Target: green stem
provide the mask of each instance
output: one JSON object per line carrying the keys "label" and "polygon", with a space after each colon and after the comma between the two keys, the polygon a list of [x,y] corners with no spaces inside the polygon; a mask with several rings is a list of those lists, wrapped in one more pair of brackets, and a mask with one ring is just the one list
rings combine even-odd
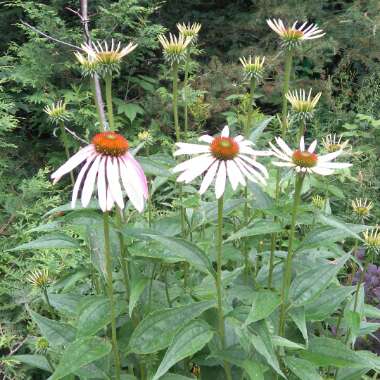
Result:
{"label": "green stem", "polygon": [[284,78],[282,96],[282,137],[284,138],[286,137],[287,125],[287,106],[288,106],[287,102],[286,95],[289,90],[289,86],[292,67],[293,54],[293,50],[291,49],[290,49],[286,51],[285,59],[284,76]]}
{"label": "green stem", "polygon": [[54,310],[51,304],[48,296],[47,289],[46,287],[43,287],[43,292],[45,300],[48,306],[49,310],[52,315],[54,315]]}
{"label": "green stem", "polygon": [[[67,159],[70,159],[70,154],[68,146],[68,141],[66,132],[65,127],[63,122],[61,122],[60,125],[61,133],[65,151]],[[73,173],[74,172],[70,171],[70,176],[72,184],[73,186],[75,182],[74,178]]]}
{"label": "green stem", "polygon": [[[216,261],[217,265],[216,280],[217,299],[218,311],[218,327],[222,348],[224,351],[226,347],[225,332],[224,318],[222,298],[222,249],[223,227],[223,195],[218,200],[218,220],[217,224],[216,245],[216,255],[217,253]],[[228,380],[232,380],[231,370],[229,364],[224,360],[224,369]]]}
{"label": "green stem", "polygon": [[169,289],[167,276],[167,272],[168,270],[166,266],[163,270],[164,271],[163,276],[164,276],[165,292],[169,308],[173,307],[172,306],[172,303],[170,299]]}
{"label": "green stem", "polygon": [[276,233],[273,233],[271,236],[270,255],[269,260],[269,264],[268,283],[268,289],[271,289],[272,287],[273,275],[274,267],[275,249],[276,245],[277,235]]}
{"label": "green stem", "polygon": [[189,75],[190,55],[190,47],[189,45],[186,51],[185,71],[184,80],[184,86],[183,84],[185,98],[184,117],[184,128],[185,136],[187,136],[188,130],[188,108],[187,89]]}
{"label": "green stem", "polygon": [[125,287],[126,295],[127,302],[129,300],[130,288],[129,290],[130,284],[129,272],[128,263],[127,250],[124,243],[124,238],[122,233],[120,232],[122,228],[123,224],[123,216],[122,211],[118,206],[117,209],[116,216],[117,226],[120,231],[118,232],[118,236],[120,248],[120,259],[123,278],[124,283]]}
{"label": "green stem", "polygon": [[151,182],[148,178],[148,189],[149,187],[148,196],[148,201],[147,199],[148,207],[148,223],[149,229],[152,225],[152,204],[151,191],[152,189]]}
{"label": "green stem", "polygon": [[180,140],[180,132],[178,114],[178,64],[174,63],[172,68],[172,72],[173,78],[172,77],[173,85],[173,110],[174,124],[176,137],[176,141],[179,142]]}
{"label": "green stem", "polygon": [[106,74],[105,77],[106,97],[107,111],[108,117],[109,127],[111,131],[114,131],[114,119],[113,114],[112,93],[112,74]]}
{"label": "green stem", "polygon": [[101,108],[100,110],[101,105],[99,105],[98,100],[96,93],[96,85],[95,80],[93,77],[91,81],[92,83],[92,85],[91,85],[94,98],[95,105],[97,110],[98,118],[100,124],[101,130],[102,132],[105,128],[103,121],[102,114]]}
{"label": "green stem", "polygon": [[[249,249],[248,242],[245,240],[243,243],[244,266],[244,282],[247,286],[248,283],[249,273]],[[244,210],[244,226],[245,228],[248,224],[249,220],[249,213],[248,194],[248,190],[247,185],[244,190],[245,203]]]}
{"label": "green stem", "polygon": [[247,118],[245,134],[245,137],[248,138],[251,130],[253,112],[254,108],[253,104],[254,100],[254,94],[256,87],[256,81],[254,77],[252,77],[250,81],[249,103],[248,106]]}
{"label": "green stem", "polygon": [[55,368],[50,358],[48,353],[47,353],[44,355],[48,363],[50,368],[52,371],[53,373],[55,370]]}
{"label": "green stem", "polygon": [[148,294],[148,308],[149,312],[151,310],[152,294],[153,283],[156,269],[157,264],[155,262],[153,265],[151,274],[150,279]]}
{"label": "green stem", "polygon": [[110,248],[110,240],[109,217],[109,213],[105,212],[103,215],[104,233],[104,248],[106,265],[107,281],[107,289],[110,305],[111,326],[112,340],[112,344],[114,360],[115,370],[115,376],[116,380],[120,380],[120,372],[121,370],[119,353],[117,340],[116,329],[116,318],[115,313],[114,294],[113,289],[112,266],[112,258]]}
{"label": "green stem", "polygon": [[304,175],[297,175],[296,180],[295,187],[295,191],[292,212],[291,218],[291,222],[288,245],[288,251],[283,274],[283,281],[281,295],[281,306],[279,326],[279,335],[284,337],[285,332],[285,328],[286,312],[288,305],[288,296],[291,280],[292,268],[293,246],[295,234],[296,223],[297,213],[301,198],[302,185],[304,179]]}

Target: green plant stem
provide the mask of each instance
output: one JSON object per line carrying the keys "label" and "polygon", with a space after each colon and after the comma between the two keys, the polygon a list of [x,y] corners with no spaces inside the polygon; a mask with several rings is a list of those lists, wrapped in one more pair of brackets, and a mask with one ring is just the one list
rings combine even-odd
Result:
{"label": "green plant stem", "polygon": [[44,297],[49,309],[50,313],[54,316],[54,310],[50,302],[47,291],[47,289],[45,286],[42,288]]}
{"label": "green plant stem", "polygon": [[92,78],[91,81],[92,93],[93,91],[94,100],[97,111],[99,123],[100,123],[101,131],[105,130],[105,126],[104,125],[102,116],[102,112],[100,108],[103,105],[99,105],[98,100],[96,93],[96,87],[95,78]]}
{"label": "green plant stem", "polygon": [[[68,159],[70,159],[70,154],[68,146],[68,141],[66,132],[64,124],[64,122],[61,122],[60,125],[61,133],[65,151],[66,157]],[[70,176],[73,187],[74,186],[75,182],[74,178],[73,173],[74,172],[70,171]]]}
{"label": "green plant stem", "polygon": [[[223,228],[223,196],[218,199],[218,212],[216,242],[216,260],[217,266],[216,279],[217,300],[218,310],[218,327],[221,344],[223,351],[226,347],[224,318],[222,298],[222,250]],[[224,360],[224,369],[228,380],[232,380],[230,365]]]}
{"label": "green plant stem", "polygon": [[172,71],[173,91],[173,110],[174,124],[176,137],[176,141],[179,142],[180,140],[180,131],[178,115],[178,64],[174,63],[172,67]]}
{"label": "green plant stem", "polygon": [[287,102],[286,95],[289,90],[289,86],[292,67],[293,55],[293,49],[288,49],[290,50],[286,50],[285,61],[284,74],[284,78],[282,96],[282,115],[281,119],[282,123],[282,137],[285,138],[287,129]]}
{"label": "green plant stem", "polygon": [[301,198],[302,185],[304,179],[304,175],[297,175],[296,180],[295,187],[295,191],[292,211],[291,218],[291,222],[288,245],[288,251],[283,273],[283,281],[281,295],[281,306],[279,326],[279,335],[284,337],[285,331],[286,312],[288,305],[288,295],[291,282],[292,267],[293,247],[294,240],[295,234],[296,222],[297,214]]}
{"label": "green plant stem", "polygon": [[172,303],[170,299],[169,289],[167,275],[168,268],[166,266],[163,270],[163,274],[165,287],[165,292],[169,308],[173,307],[172,306]]}
{"label": "green plant stem", "polygon": [[[248,283],[249,273],[249,248],[247,240],[246,239],[243,243],[244,266],[244,282],[247,286]],[[246,186],[244,190],[245,203],[244,210],[244,226],[245,228],[248,224],[249,220],[249,215],[248,194],[248,187]]]}
{"label": "green plant stem", "polygon": [[149,285],[148,298],[148,310],[152,309],[151,308],[152,296],[152,291],[154,278],[157,264],[155,262],[153,265],[151,274],[150,279]]}
{"label": "green plant stem", "polygon": [[113,114],[112,93],[112,74],[106,74],[105,77],[106,100],[109,127],[111,131],[114,131],[114,118]]}
{"label": "green plant stem", "polygon": [[271,289],[272,287],[273,276],[274,266],[275,251],[276,245],[277,235],[278,234],[274,233],[271,235],[270,254],[269,261],[268,280],[268,289]]}
{"label": "green plant stem", "polygon": [[56,371],[55,370],[55,368],[50,358],[48,353],[47,353],[44,355],[48,363],[50,368],[51,368],[52,372]]}
{"label": "green plant stem", "polygon": [[185,98],[184,115],[184,130],[185,136],[187,136],[188,130],[188,104],[187,93],[187,89],[189,74],[189,69],[191,57],[190,56],[190,46],[187,47],[186,54],[185,66],[184,83],[183,85]]}
{"label": "green plant stem", "polygon": [[256,87],[256,83],[257,83],[254,77],[250,79],[250,83],[249,102],[248,108],[245,135],[245,137],[248,138],[251,130],[253,112],[254,108],[253,104],[254,100],[254,94]]}
{"label": "green plant stem", "polygon": [[104,235],[104,248],[106,264],[107,282],[107,291],[109,299],[110,305],[111,326],[112,342],[115,370],[115,379],[120,380],[120,372],[121,370],[119,353],[117,340],[116,329],[116,318],[115,313],[114,294],[113,289],[112,266],[112,258],[110,248],[110,240],[109,217],[109,212],[103,213]]}

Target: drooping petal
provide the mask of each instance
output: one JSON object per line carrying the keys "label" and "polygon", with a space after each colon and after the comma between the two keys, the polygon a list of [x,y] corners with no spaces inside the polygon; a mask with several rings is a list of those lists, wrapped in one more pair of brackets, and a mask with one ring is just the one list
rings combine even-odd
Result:
{"label": "drooping petal", "polygon": [[260,171],[261,171],[265,178],[268,178],[269,176],[268,172],[264,165],[263,165],[257,161],[249,157],[244,155],[240,155],[240,159],[241,158],[246,161],[252,166],[253,166],[259,170]]}
{"label": "drooping petal", "polygon": [[140,164],[135,158],[133,155],[128,152],[125,155],[127,159],[131,162],[136,170],[139,174],[139,178],[141,182],[145,199],[148,199],[148,188],[147,179],[145,175],[144,171]]}
{"label": "drooping petal", "polygon": [[199,156],[194,157],[179,164],[172,169],[172,172],[175,173],[181,172],[197,166],[198,164],[202,163],[204,159],[212,156],[208,153],[206,154],[202,154]]}
{"label": "drooping petal", "polygon": [[53,184],[54,184],[59,181],[62,176],[68,173],[83,162],[84,161],[94,152],[95,152],[94,146],[92,144],[83,148],[75,154],[64,164],[53,173],[52,172],[51,178],[54,179]]}
{"label": "drooping petal", "polygon": [[219,167],[218,171],[216,175],[215,186],[215,191],[216,199],[219,199],[224,193],[226,182],[226,166],[224,161],[221,161]]}
{"label": "drooping petal", "polygon": [[205,175],[200,187],[199,192],[200,194],[204,194],[207,190],[211,184],[214,178],[217,171],[219,165],[219,161],[218,160],[214,160],[216,161],[210,166]]}
{"label": "drooping petal", "polygon": [[117,158],[109,158],[107,161],[106,172],[109,188],[111,192],[112,197],[115,201],[118,206],[122,209],[124,208],[124,202],[121,188],[119,178],[119,167]]}
{"label": "drooping petal", "polygon": [[317,166],[319,168],[339,169],[342,169],[351,167],[352,165],[351,163],[347,163],[331,162],[321,162],[323,163],[318,163]]}
{"label": "drooping petal", "polygon": [[253,182],[257,183],[259,181],[254,177],[252,176],[242,163],[240,159],[238,158],[236,158],[235,161],[236,164],[240,170],[242,174],[243,175],[248,178],[251,182]]}
{"label": "drooping petal", "polygon": [[317,166],[309,169],[316,174],[323,175],[330,175],[334,173],[334,170],[325,168],[322,168]]}
{"label": "drooping petal", "polygon": [[115,203],[114,198],[113,200],[112,194],[108,185],[107,190],[107,206],[106,210],[109,211],[111,211]]}
{"label": "drooping petal", "polygon": [[189,183],[194,179],[199,176],[209,168],[212,163],[216,160],[214,157],[210,156],[209,157],[203,158],[203,160],[196,165],[198,166],[193,166],[188,169],[181,174],[177,179],[178,182],[182,182]]}
{"label": "drooping petal", "polygon": [[76,202],[81,184],[82,184],[83,178],[88,169],[89,166],[92,162],[96,156],[96,154],[92,154],[87,160],[85,164],[80,171],[77,178],[74,186],[72,195],[71,208],[75,208]]}
{"label": "drooping petal", "polygon": [[297,166],[294,163],[290,162],[284,162],[272,161],[272,164],[278,167],[292,167]]}
{"label": "drooping petal", "polygon": [[97,155],[95,160],[89,170],[86,177],[83,187],[81,197],[82,206],[86,208],[89,203],[92,195],[93,194],[94,186],[98,170],[100,161],[102,155]]}
{"label": "drooping petal", "polygon": [[229,160],[226,161],[227,175],[229,180],[231,184],[232,189],[235,191],[237,188],[239,184],[239,181],[237,177],[235,168],[233,165],[233,161]]}
{"label": "drooping petal", "polygon": [[189,155],[194,154],[205,153],[210,151],[210,149],[208,145],[193,144],[187,143],[176,143],[176,145],[179,149],[172,154],[175,156],[187,154]]}
{"label": "drooping petal", "polygon": [[246,182],[244,177],[241,171],[237,165],[236,164],[234,160],[230,160],[226,162],[228,163],[227,167],[227,170],[229,178],[230,178],[230,172],[234,172],[233,173],[237,180],[242,186],[246,186]]}
{"label": "drooping petal", "polygon": [[318,157],[318,162],[327,162],[332,160],[336,158],[343,153],[343,150],[340,149],[340,150],[324,155]]}
{"label": "drooping petal", "polygon": [[103,157],[99,165],[98,174],[97,188],[98,192],[98,199],[99,205],[100,207],[103,212],[107,211],[107,188],[105,170],[106,165],[107,157]]}

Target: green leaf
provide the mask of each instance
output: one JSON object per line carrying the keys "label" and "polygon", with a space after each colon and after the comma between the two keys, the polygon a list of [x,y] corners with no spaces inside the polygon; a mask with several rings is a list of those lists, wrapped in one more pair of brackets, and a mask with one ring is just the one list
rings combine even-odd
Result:
{"label": "green leaf", "polygon": [[49,294],[49,300],[52,306],[59,311],[64,313],[77,315],[76,314],[77,310],[77,308],[83,297],[78,294],[67,293],[61,294],[56,294],[53,293]]}
{"label": "green leaf", "polygon": [[246,237],[261,235],[269,234],[282,231],[283,229],[281,225],[272,221],[260,220],[262,221],[256,221],[254,224],[241,229],[237,232],[230,235],[224,242],[224,243]]}
{"label": "green leaf", "polygon": [[47,249],[71,249],[80,247],[79,243],[75,239],[62,233],[51,233],[53,234],[48,234],[41,237],[33,241],[26,243],[20,245],[7,251],[10,251],[8,252],[24,250]]}
{"label": "green leaf", "polygon": [[343,343],[336,339],[321,337],[316,337],[311,340],[307,351],[300,352],[300,355],[304,358],[314,363],[318,366],[329,366],[342,367],[363,368],[367,366],[368,364],[364,362],[362,357],[350,349]]}
{"label": "green leaf", "polygon": [[319,295],[317,299],[312,302],[305,305],[305,310],[306,316],[308,320],[321,321],[328,317],[337,310],[340,305],[355,289],[355,287],[346,287],[332,287],[326,290]]}
{"label": "green leaf", "polygon": [[177,374],[167,373],[160,379],[163,380],[193,380],[195,379],[187,377]]}
{"label": "green leaf", "polygon": [[255,144],[256,144],[259,138],[262,134],[264,130],[270,123],[274,118],[274,116],[270,116],[270,117],[264,119],[257,123],[254,124],[252,128],[253,130],[249,137],[250,140]]}
{"label": "green leaf", "polygon": [[337,380],[355,380],[362,379],[362,375],[366,374],[371,368],[369,367],[367,368],[362,369],[352,368],[340,368],[338,371]]}
{"label": "green leaf", "polygon": [[112,348],[110,343],[103,339],[96,337],[86,337],[75,341],[68,345],[63,353],[59,363],[50,379],[51,380],[57,380],[74,373],[81,368],[109,354]]}
{"label": "green leaf", "polygon": [[[86,304],[84,308],[79,310],[79,318],[77,324],[77,337],[79,338],[93,335],[106,326],[111,322],[110,307],[110,303],[108,298],[102,298],[101,299],[97,298],[93,299]],[[124,312],[127,308],[126,302],[120,302],[120,301],[116,303],[115,312],[116,317]]]}
{"label": "green leaf", "polygon": [[173,174],[170,171],[168,166],[159,162],[159,161],[153,159],[149,157],[142,157],[140,156],[137,161],[141,164],[146,175],[164,177],[169,177]]}
{"label": "green leaf", "polygon": [[202,321],[192,321],[175,335],[163,359],[152,380],[157,380],[169,370],[176,363],[198,352],[211,340],[214,334],[209,325]]}
{"label": "green leaf", "polygon": [[129,316],[132,317],[133,310],[137,303],[141,294],[142,294],[145,288],[149,281],[149,279],[145,278],[141,278],[136,281],[132,281],[131,286],[131,290],[129,302],[128,308],[129,306]]}
{"label": "green leaf", "polygon": [[322,224],[330,226],[340,230],[346,232],[348,236],[352,237],[359,240],[363,240],[356,232],[359,228],[359,232],[368,228],[367,226],[362,225],[358,225],[345,223],[331,216],[329,216],[320,213],[317,217],[318,221]]}
{"label": "green leaf", "polygon": [[262,368],[262,366],[258,363],[250,359],[245,359],[242,365],[242,366],[249,377],[250,380],[264,380],[264,374]]}
{"label": "green leaf", "polygon": [[306,360],[294,357],[286,357],[284,361],[287,367],[301,380],[324,380],[319,374],[315,365]]}
{"label": "green leaf", "polygon": [[45,356],[41,355],[30,355],[24,354],[26,355],[16,355],[8,356],[4,359],[0,359],[0,361],[12,360],[28,365],[32,367],[41,369],[49,372],[53,372]]}
{"label": "green leaf", "polygon": [[380,309],[379,309],[376,307],[371,305],[365,304],[364,307],[364,316],[371,318],[380,319]]}
{"label": "green leaf", "polygon": [[262,209],[262,210],[270,208],[273,206],[273,199],[266,193],[265,193],[259,185],[250,181],[248,181],[248,187],[252,193],[254,197],[253,203],[252,204],[254,208],[258,209]]}
{"label": "green leaf", "polygon": [[[65,204],[52,209],[43,215],[44,218],[51,215],[55,214],[59,213],[58,214],[67,212],[71,212],[74,210],[71,206],[71,202]],[[80,202],[77,202],[75,206],[75,211],[79,210],[80,209],[99,209],[99,206],[97,200],[93,199],[92,199],[87,207],[83,207]]]}
{"label": "green leaf", "polygon": [[67,324],[46,318],[31,310],[28,310],[31,316],[33,321],[37,324],[40,330],[42,335],[46,338],[51,346],[54,347],[65,345],[75,340],[76,330],[71,326]]}
{"label": "green leaf", "polygon": [[144,234],[144,235],[154,240],[159,242],[172,252],[177,257],[181,257],[185,261],[186,261],[200,271],[206,273],[215,273],[208,258],[204,252],[198,247],[194,244],[185,240],[180,238],[168,237],[160,235],[150,234]]}
{"label": "green leaf", "polygon": [[134,331],[129,342],[130,351],[139,354],[145,354],[154,353],[169,346],[169,345],[179,329],[200,315],[205,311],[215,306],[215,301],[205,301],[190,304],[169,309],[165,309],[153,312],[147,316],[142,320]]}
{"label": "green leaf", "polygon": [[301,332],[304,339],[307,345],[308,341],[308,334],[307,330],[305,312],[304,307],[299,307],[295,308],[292,308],[289,313],[290,316],[298,328]]}
{"label": "green leaf", "polygon": [[125,114],[132,124],[138,113],[139,114],[143,115],[145,113],[144,112],[143,108],[139,105],[135,103],[127,103],[119,99],[115,99],[116,101],[117,109],[117,113],[120,114]]}
{"label": "green leaf", "polygon": [[268,290],[261,290],[253,294],[252,302],[252,306],[249,314],[245,323],[245,324],[249,324],[266,318],[279,306],[281,302],[280,297],[278,294]]}
{"label": "green leaf", "polygon": [[353,341],[358,336],[360,328],[361,317],[359,313],[351,310],[345,309],[344,314],[344,319],[345,325],[349,328],[350,332],[350,337]]}
{"label": "green leaf", "polygon": [[291,349],[299,350],[300,349],[304,350],[305,348],[305,346],[291,341],[285,338],[278,336],[273,336],[272,339],[273,344],[276,346],[281,347],[285,347]]}
{"label": "green leaf", "polygon": [[337,260],[306,271],[296,276],[291,285],[289,294],[294,306],[301,306],[312,300],[322,292],[330,283],[334,278],[350,256],[351,255],[346,255]]}

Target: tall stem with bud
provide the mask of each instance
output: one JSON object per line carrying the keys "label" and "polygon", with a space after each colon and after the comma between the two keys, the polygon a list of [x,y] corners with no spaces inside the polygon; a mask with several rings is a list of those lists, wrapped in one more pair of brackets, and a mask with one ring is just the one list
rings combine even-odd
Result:
{"label": "tall stem with bud", "polygon": [[189,45],[186,50],[185,70],[184,77],[184,81],[183,85],[185,102],[184,109],[184,130],[185,136],[187,136],[188,130],[188,93],[187,88],[188,84],[189,74],[190,58],[191,60],[190,53],[191,55],[190,48],[191,50],[190,45]]}
{"label": "tall stem with bud", "polygon": [[173,111],[174,123],[176,138],[177,142],[180,141],[180,131],[178,115],[178,63],[173,63],[172,70],[173,96],[172,103],[173,101]]}
{"label": "tall stem with bud", "polygon": [[105,76],[105,82],[106,98],[107,110],[109,126],[111,131],[115,130],[114,129],[114,118],[113,114],[112,93],[112,74],[108,73]]}

